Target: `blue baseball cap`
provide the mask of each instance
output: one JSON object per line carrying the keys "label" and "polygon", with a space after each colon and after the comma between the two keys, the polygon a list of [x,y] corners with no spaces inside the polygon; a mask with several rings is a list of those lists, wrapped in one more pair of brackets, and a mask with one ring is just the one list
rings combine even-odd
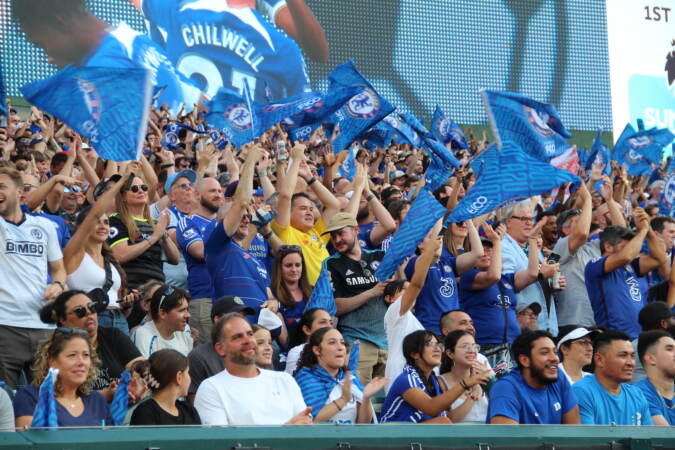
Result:
{"label": "blue baseball cap", "polygon": [[172,187],[176,181],[180,178],[187,178],[192,183],[196,183],[197,175],[195,171],[190,169],[186,169],[179,172],[172,174],[168,176],[164,186],[165,194],[168,194],[171,190]]}

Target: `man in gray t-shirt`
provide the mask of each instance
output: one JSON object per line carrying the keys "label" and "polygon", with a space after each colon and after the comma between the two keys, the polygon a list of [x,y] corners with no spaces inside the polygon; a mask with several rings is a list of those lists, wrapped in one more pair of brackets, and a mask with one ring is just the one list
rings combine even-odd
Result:
{"label": "man in gray t-shirt", "polygon": [[563,211],[558,217],[557,223],[559,232],[561,237],[553,248],[553,252],[560,255],[560,272],[566,277],[567,283],[566,289],[557,292],[558,322],[559,326],[571,325],[573,324],[585,327],[591,327],[595,325],[593,312],[586,288],[584,273],[586,264],[591,260],[601,256],[599,240],[588,241],[589,232],[591,223],[592,203],[591,195],[583,183],[579,190],[580,199],[582,204],[581,209]]}

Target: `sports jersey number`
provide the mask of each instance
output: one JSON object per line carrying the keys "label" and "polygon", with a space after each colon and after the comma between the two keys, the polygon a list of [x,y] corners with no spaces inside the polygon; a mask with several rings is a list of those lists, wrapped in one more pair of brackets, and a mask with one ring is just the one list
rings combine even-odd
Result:
{"label": "sports jersey number", "polygon": [[[218,89],[224,86],[224,81],[218,67],[210,60],[199,55],[193,54],[187,54],[182,56],[177,65],[177,69],[187,77],[192,78],[196,75],[203,78],[207,84],[202,91],[209,97],[213,97],[217,93]],[[250,75],[230,67],[231,77],[230,86],[235,89],[243,96],[244,80],[247,80],[250,89],[252,94],[255,92],[256,78]]]}

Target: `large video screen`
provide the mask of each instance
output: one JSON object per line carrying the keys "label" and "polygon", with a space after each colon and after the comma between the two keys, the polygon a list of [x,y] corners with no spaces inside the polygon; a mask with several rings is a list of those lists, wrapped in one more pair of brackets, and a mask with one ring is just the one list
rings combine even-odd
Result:
{"label": "large video screen", "polygon": [[[85,8],[109,24],[117,40],[132,47],[133,33],[147,34],[171,66],[210,96],[220,87],[240,89],[247,83],[258,100],[275,100],[311,88],[326,89],[326,75],[338,64],[351,58],[378,91],[404,112],[412,112],[426,120],[438,103],[455,121],[464,124],[484,124],[487,120],[478,92],[481,88],[516,91],[557,106],[567,128],[580,130],[611,129],[612,122],[605,3],[595,0],[304,0],[231,0],[87,0]],[[4,50],[3,63],[9,95],[19,95],[19,87],[30,81],[48,76],[56,70],[43,50],[28,42],[21,26],[10,20],[8,0],[0,3],[0,38]],[[53,1],[55,11],[75,0]],[[33,12],[37,17],[54,13],[47,9]],[[111,63],[112,58],[98,58],[98,62]],[[120,29],[120,21],[129,27]],[[79,26],[73,21],[69,29]]]}

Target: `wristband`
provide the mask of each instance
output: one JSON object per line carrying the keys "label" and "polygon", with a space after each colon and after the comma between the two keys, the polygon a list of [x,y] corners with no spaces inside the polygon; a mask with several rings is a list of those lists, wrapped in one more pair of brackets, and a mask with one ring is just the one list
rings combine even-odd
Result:
{"label": "wristband", "polygon": [[375,195],[371,193],[370,195],[366,197],[366,201],[369,202],[375,198]]}
{"label": "wristband", "polygon": [[174,164],[165,164],[160,166],[161,169],[166,169],[170,168],[174,166]]}
{"label": "wristband", "polygon": [[267,177],[267,171],[263,171],[265,172],[258,172],[258,174],[259,178],[266,177]]}
{"label": "wristband", "polygon": [[314,177],[312,177],[308,182],[307,180],[307,185],[310,186],[315,182],[318,180]]}

